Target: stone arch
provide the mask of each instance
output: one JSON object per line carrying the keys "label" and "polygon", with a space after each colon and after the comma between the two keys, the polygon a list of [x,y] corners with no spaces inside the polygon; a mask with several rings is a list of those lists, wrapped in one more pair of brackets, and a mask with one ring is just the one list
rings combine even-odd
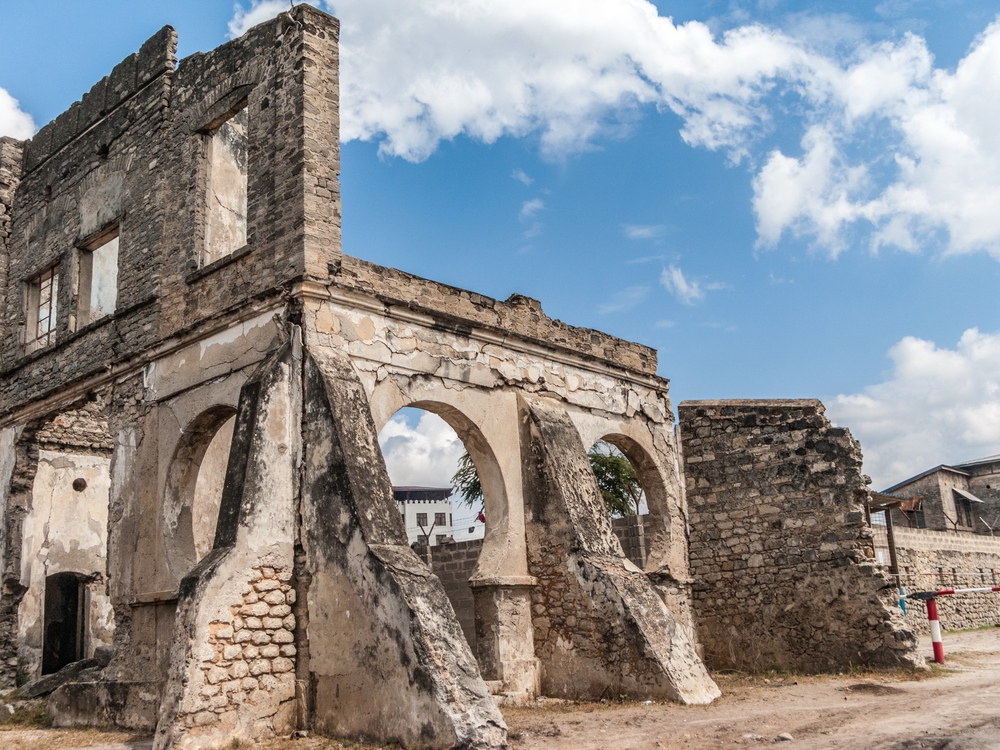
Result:
{"label": "stone arch", "polygon": [[[230,437],[236,411],[231,405],[216,405],[202,412],[184,427],[167,471],[162,507],[163,511],[163,539],[166,562],[172,579],[176,585],[211,548],[211,542],[206,541],[214,536],[214,527],[218,517],[218,509],[228,453],[217,441],[228,433]],[[206,478],[201,470],[207,456],[213,460],[213,468],[222,475]],[[207,478],[211,486],[205,487]],[[214,502],[214,513],[210,507]]]}
{"label": "stone arch", "polygon": [[469,452],[483,485],[487,532],[470,582],[475,602],[476,655],[482,676],[508,695],[535,696],[539,689],[539,665],[535,657],[530,615],[530,593],[536,579],[528,575],[520,448],[516,393],[468,387],[461,389],[450,388],[436,378],[417,376],[384,379],[374,388],[370,400],[376,430],[380,431],[394,414],[402,407],[420,408],[438,415],[453,428]]}
{"label": "stone arch", "polygon": [[[669,497],[665,480],[658,463],[649,450],[637,439],[621,432],[610,432],[601,436],[593,442],[603,441],[612,445],[623,453],[634,468],[645,496],[649,516],[648,521],[650,525],[661,525],[667,530],[667,534],[651,535],[649,539],[645,539],[644,525],[640,525],[637,530],[642,541],[641,562],[644,568],[654,556],[646,551],[653,543],[670,545],[669,524],[662,524],[664,518],[669,518]],[[638,564],[638,554],[629,555],[626,549],[626,555]]]}
{"label": "stone arch", "polygon": [[657,424],[638,418],[616,420],[571,414],[585,446],[591,446],[601,439],[621,450],[635,468],[646,497],[648,516],[645,526],[647,554],[645,567],[646,572],[686,578],[686,547],[685,528],[679,472],[675,454],[670,423]]}

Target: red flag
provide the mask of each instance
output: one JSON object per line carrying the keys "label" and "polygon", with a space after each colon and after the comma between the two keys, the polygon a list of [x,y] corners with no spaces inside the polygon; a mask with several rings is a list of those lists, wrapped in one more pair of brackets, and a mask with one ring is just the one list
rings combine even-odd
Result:
{"label": "red flag", "polygon": [[480,512],[477,517],[477,521],[485,523],[486,519],[484,512]]}

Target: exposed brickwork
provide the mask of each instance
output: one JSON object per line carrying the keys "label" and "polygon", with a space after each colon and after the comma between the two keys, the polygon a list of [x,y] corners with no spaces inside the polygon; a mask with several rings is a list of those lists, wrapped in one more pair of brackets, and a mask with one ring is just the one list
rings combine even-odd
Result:
{"label": "exposed brickwork", "polygon": [[[236,711],[244,701],[274,703],[275,713],[289,714],[278,719],[279,731],[290,725],[294,714],[294,676],[296,649],[294,645],[295,619],[290,605],[295,603],[296,593],[289,581],[289,573],[265,567],[253,569],[253,579],[247,583],[240,604],[233,604],[231,621],[211,623],[209,644],[216,652],[202,662],[203,684],[198,693],[202,701],[197,710],[178,716],[178,721],[189,727],[228,722],[227,713]],[[236,724],[235,713],[230,723]]]}
{"label": "exposed brickwork", "polygon": [[11,220],[14,195],[20,181],[22,157],[22,143],[8,137],[0,137],[0,311],[6,308],[5,298],[7,291],[9,257],[8,246],[11,233]]}
{"label": "exposed brickwork", "polygon": [[708,659],[715,667],[774,668],[812,670],[838,669],[859,664],[894,665],[907,663],[916,645],[915,634],[903,623],[887,577],[876,571],[871,533],[862,508],[868,492],[861,473],[861,451],[847,430],[831,427],[818,400],[684,402],[679,407],[690,519],[690,552],[695,622]]}

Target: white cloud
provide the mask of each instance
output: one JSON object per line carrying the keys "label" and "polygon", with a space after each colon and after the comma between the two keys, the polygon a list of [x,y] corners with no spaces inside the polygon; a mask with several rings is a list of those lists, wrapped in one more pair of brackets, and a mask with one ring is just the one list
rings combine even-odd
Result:
{"label": "white cloud", "polygon": [[503,3],[445,0],[336,0],[327,3],[342,22],[342,138],[381,139],[381,152],[419,161],[434,151],[439,142],[463,134],[490,143],[502,136],[540,133],[543,152],[555,156],[586,148],[600,134],[613,129],[620,115],[646,102],[670,108],[684,117],[683,137],[691,144],[743,150],[743,135],[768,117],[758,105],[776,71],[799,65],[807,55],[782,34],[754,26],[735,30],[716,40],[706,25],[694,22],[678,26],[645,0],[508,0]]}
{"label": "white cloud", "polygon": [[[234,39],[242,35],[250,28],[273,18],[279,14],[291,9],[292,3],[287,0],[251,0],[251,5],[248,10],[240,3],[234,4],[234,15],[228,25],[230,38]],[[319,5],[319,0],[299,0],[295,4],[307,3],[311,5]]]}
{"label": "white cloud", "polygon": [[[660,280],[662,285],[679,301],[687,305],[693,305],[703,300],[705,296],[705,290],[697,280],[688,280],[680,268],[672,265],[662,271]],[[717,288],[718,285],[711,285]]]}
{"label": "white cloud", "polygon": [[519,217],[521,221],[528,221],[534,218],[537,213],[543,209],[544,209],[545,205],[542,199],[535,198],[524,202],[519,213]]}
{"label": "white cloud", "polygon": [[525,173],[524,170],[518,168],[512,171],[511,177],[516,180],[522,183],[526,186],[530,186],[534,182],[533,178],[532,178]]}
{"label": "white cloud", "polygon": [[[1000,260],[1000,134],[1000,100],[994,93],[1000,89],[1000,23],[993,23],[983,32],[953,73],[936,67],[923,39],[911,35],[896,44],[884,43],[862,51],[853,65],[830,70],[824,77],[829,88],[812,94],[813,120],[825,122],[808,126],[801,143],[803,154],[795,158],[774,150],[753,182],[760,243],[774,245],[785,232],[814,239],[835,254],[846,246],[848,230],[859,226],[870,233],[868,241],[873,250],[887,245],[913,251],[936,243],[943,230],[946,252],[959,253],[986,250]],[[877,144],[864,151],[874,128]],[[890,178],[876,178],[877,173],[887,171]],[[848,154],[859,149],[862,154],[849,159]]]}
{"label": "white cloud", "polygon": [[0,136],[8,136],[20,140],[28,139],[33,135],[36,129],[32,117],[21,109],[17,100],[12,97],[6,89],[0,88]]}
{"label": "white cloud", "polygon": [[599,305],[598,308],[599,313],[604,314],[628,311],[632,309],[642,301],[648,294],[649,290],[648,286],[637,285],[626,288],[614,294],[609,302]]}
{"label": "white cloud", "polygon": [[894,364],[892,373],[884,382],[867,387],[860,393],[838,396],[828,404],[828,414],[836,424],[848,427],[863,447],[865,472],[873,477],[875,487],[884,488],[915,474],[943,463],[957,463],[1000,453],[1000,333],[982,333],[973,328],[964,332],[955,349],[939,348],[932,342],[907,336],[890,349],[888,354]]}
{"label": "white cloud", "polygon": [[629,239],[653,239],[662,235],[665,229],[664,225],[623,225],[623,230]]}
{"label": "white cloud", "polygon": [[[1000,96],[1000,21],[987,27],[954,71],[937,68],[924,40],[913,35],[875,44],[865,41],[864,30],[845,17],[801,14],[783,31],[750,24],[716,35],[702,22],[674,23],[647,0],[509,0],[499,4],[472,0],[327,0],[326,7],[341,18],[342,139],[378,140],[381,154],[419,161],[434,152],[440,142],[462,135],[490,144],[503,136],[539,135],[543,153],[553,158],[591,147],[600,137],[622,132],[620,125],[647,104],[681,117],[681,136],[691,146],[722,150],[735,162],[749,155],[755,167],[753,203],[761,246],[773,246],[786,236],[801,237],[835,255],[860,238],[874,249],[889,245],[912,250],[942,246],[949,252],[989,251],[1000,259]],[[240,5],[230,26],[233,34],[286,8],[284,0],[253,0],[249,10]],[[800,149],[760,152],[760,143],[776,124],[799,133]]]}
{"label": "white cloud", "polygon": [[384,426],[379,436],[379,442],[385,458],[389,475],[394,486],[410,485],[443,487],[450,486],[460,457],[465,450],[463,444],[454,431],[443,419],[430,412],[422,412],[416,427],[410,427],[403,415],[397,415]]}

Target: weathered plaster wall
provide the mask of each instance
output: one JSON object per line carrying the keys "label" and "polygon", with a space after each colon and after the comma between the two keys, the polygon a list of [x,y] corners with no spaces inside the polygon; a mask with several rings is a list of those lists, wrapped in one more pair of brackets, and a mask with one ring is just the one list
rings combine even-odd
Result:
{"label": "weathered plaster wall", "polygon": [[[44,633],[43,629],[46,577],[63,572],[77,573],[89,578],[84,650],[84,658],[91,657],[98,646],[111,646],[114,626],[114,613],[105,591],[108,496],[110,487],[109,458],[104,456],[78,455],[41,450],[32,490],[32,511],[25,519],[22,533],[21,582],[27,589],[19,605],[19,676],[33,680],[41,675]],[[79,478],[86,482],[86,488],[78,492],[72,485]]]}
{"label": "weathered plaster wall", "polygon": [[817,400],[755,401],[684,401],[679,407],[691,532],[689,543],[695,619],[708,662],[717,668],[828,670],[862,664],[903,665],[912,663],[917,639],[894,605],[890,579],[876,571],[870,531],[863,510],[868,491],[861,473],[861,450],[845,429],[831,427]]}
{"label": "weathered plaster wall", "polygon": [[376,426],[367,408],[367,395],[349,360],[341,353],[319,349],[309,352],[305,365],[304,459],[302,529],[305,564],[300,579],[308,605],[308,652],[299,654],[299,677],[307,691],[306,703],[315,729],[342,736],[368,735],[397,740],[406,746],[496,748],[506,745],[506,727],[487,690],[439,580],[410,549],[378,443]]}
{"label": "weathered plaster wall", "polygon": [[542,686],[546,694],[597,698],[611,691],[636,697],[665,697],[685,703],[709,703],[721,694],[694,651],[693,633],[687,625],[674,619],[646,576],[622,555],[583,445],[566,411],[554,399],[523,395],[520,399],[523,461],[526,484],[529,570],[539,583],[531,592],[535,650],[543,665]]}
{"label": "weathered plaster wall", "polygon": [[290,605],[295,603],[292,581],[298,498],[298,468],[301,455],[301,345],[297,337],[273,353],[242,388],[214,549],[181,581],[168,678],[157,726],[155,748],[208,748],[236,739],[255,740],[288,734],[296,727],[294,631],[296,624]]}

